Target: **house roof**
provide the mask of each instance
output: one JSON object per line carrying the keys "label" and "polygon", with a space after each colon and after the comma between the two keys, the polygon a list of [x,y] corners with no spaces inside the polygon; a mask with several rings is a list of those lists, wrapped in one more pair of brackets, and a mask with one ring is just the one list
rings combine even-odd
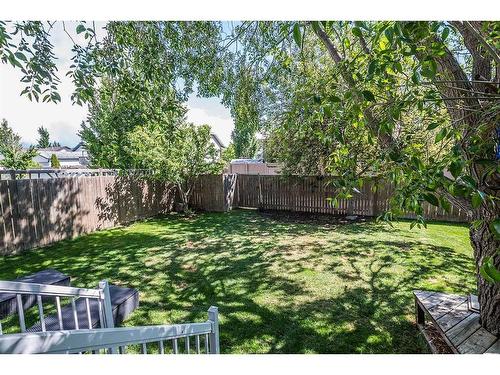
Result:
{"label": "house roof", "polygon": [[230,163],[233,164],[249,164],[262,163],[265,161],[262,159],[232,159]]}
{"label": "house roof", "polygon": [[77,159],[82,156],[80,152],[66,151],[39,151],[38,155],[48,160],[49,160],[54,153],[59,160]]}
{"label": "house roof", "polygon": [[219,148],[225,148],[224,144],[222,142],[218,136],[216,134],[212,133],[210,134],[212,138]]}
{"label": "house roof", "polygon": [[82,145],[83,147],[83,142],[79,142],[75,147],[71,148],[67,146],[62,146],[43,148],[38,148],[37,150],[39,156],[49,161],[53,153],[60,160],[67,160],[71,159],[73,160],[78,159],[83,156],[82,150],[77,151]]}
{"label": "house roof", "polygon": [[42,152],[45,151],[51,152],[58,151],[72,151],[72,149],[70,147],[66,146],[56,146],[56,147],[38,148],[38,151]]}
{"label": "house roof", "polygon": [[80,141],[77,145],[70,150],[75,151],[77,150],[81,147],[84,147],[84,145],[82,141],[81,142]]}

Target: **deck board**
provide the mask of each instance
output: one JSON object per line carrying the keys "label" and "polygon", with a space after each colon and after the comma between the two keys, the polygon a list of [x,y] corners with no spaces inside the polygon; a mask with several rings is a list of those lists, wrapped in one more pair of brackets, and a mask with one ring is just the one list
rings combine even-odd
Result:
{"label": "deck board", "polygon": [[491,354],[500,354],[500,340],[498,340],[484,353]]}
{"label": "deck board", "polygon": [[498,339],[498,338],[483,328],[481,327],[470,336],[461,344],[457,348],[461,354],[483,353],[491,347]]}
{"label": "deck board", "polygon": [[440,303],[434,306],[428,310],[429,314],[435,319],[437,320],[447,314],[451,311],[457,308],[467,302],[467,299],[464,297],[460,298],[456,297],[447,297],[449,298],[442,299]]}
{"label": "deck board", "polygon": [[442,330],[446,332],[453,327],[458,324],[473,313],[468,309],[467,301],[465,301],[453,308],[454,309],[449,310],[443,315],[437,319],[437,323]]}
{"label": "deck board", "polygon": [[425,317],[430,318],[434,327],[438,329],[442,337],[449,345],[453,352],[462,354],[469,353],[500,353],[500,339],[480,326],[478,313],[470,310],[467,296],[454,295],[437,292],[416,290],[414,293],[416,302],[417,324],[419,328],[424,334],[429,344],[429,339],[425,334],[426,326]]}
{"label": "deck board", "polygon": [[471,313],[471,314],[449,330],[446,333],[448,337],[453,344],[453,345],[458,346],[469,337],[476,331],[481,327],[479,323],[479,314],[475,313]]}
{"label": "deck board", "polygon": [[436,293],[431,291],[425,291],[417,290],[415,291],[414,292],[415,296],[417,296],[420,301],[422,301],[426,299],[432,295]]}

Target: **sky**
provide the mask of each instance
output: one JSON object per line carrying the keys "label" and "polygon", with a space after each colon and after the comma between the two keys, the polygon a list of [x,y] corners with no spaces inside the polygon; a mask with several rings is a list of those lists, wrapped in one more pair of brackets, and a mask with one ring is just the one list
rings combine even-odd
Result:
{"label": "sky", "polygon": [[[62,145],[73,146],[79,142],[78,132],[82,121],[86,119],[88,108],[77,105],[72,105],[70,98],[74,88],[70,78],[65,76],[70,64],[72,42],[66,34],[60,23],[55,26],[51,41],[54,46],[54,54],[58,57],[57,64],[60,79],[59,92],[62,99],[59,104],[31,102],[26,96],[19,95],[25,85],[19,81],[22,76],[21,72],[10,65],[0,63],[0,119],[5,118],[16,133],[20,135],[25,145],[36,143],[38,137],[37,128],[42,125],[48,129],[52,140],[57,141]],[[212,128],[212,132],[216,134],[227,147],[230,140],[231,133],[234,128],[234,124],[228,109],[221,104],[218,98],[199,98],[195,94],[191,94],[186,104],[188,109],[187,117],[188,121],[198,124],[209,124]],[[75,23],[66,23],[66,30],[75,30]],[[104,32],[101,28],[98,32],[99,37],[104,36]],[[78,37],[72,33],[72,37],[78,42]]]}

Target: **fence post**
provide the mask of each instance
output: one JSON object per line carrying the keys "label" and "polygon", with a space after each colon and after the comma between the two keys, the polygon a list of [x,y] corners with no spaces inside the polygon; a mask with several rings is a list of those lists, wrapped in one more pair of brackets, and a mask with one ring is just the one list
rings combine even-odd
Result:
{"label": "fence post", "polygon": [[263,208],[263,198],[262,191],[261,180],[261,176],[262,175],[258,174],[258,178],[259,196],[259,201],[258,208],[261,209]]}
{"label": "fence post", "polygon": [[227,212],[231,210],[232,208],[234,192],[235,184],[236,178],[235,180],[235,175],[227,174],[222,174],[223,184],[223,195],[224,199],[223,206],[223,212]]}
{"label": "fence post", "polygon": [[219,329],[218,312],[218,308],[215,306],[211,306],[208,310],[208,319],[212,325],[212,333],[209,334],[209,348],[210,354],[220,354],[219,337]]}
{"label": "fence post", "polygon": [[372,199],[372,216],[377,218],[378,214],[378,193],[379,187],[377,181],[378,180],[371,179],[370,181],[371,185]]}
{"label": "fence post", "polygon": [[346,212],[349,216],[353,215],[353,201],[354,197],[352,197],[347,199],[347,205]]}

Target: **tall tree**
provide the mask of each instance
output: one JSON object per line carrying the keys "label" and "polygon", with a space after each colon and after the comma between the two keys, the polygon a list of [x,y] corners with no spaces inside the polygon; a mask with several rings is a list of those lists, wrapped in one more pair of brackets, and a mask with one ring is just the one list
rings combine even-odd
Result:
{"label": "tall tree", "polygon": [[155,177],[170,182],[176,186],[185,208],[188,208],[195,181],[201,174],[208,174],[221,173],[224,166],[218,155],[217,149],[211,141],[210,125],[197,126],[183,121],[172,131],[166,131],[159,126],[147,127],[137,127],[131,135],[129,151],[133,158],[136,167],[152,170]]}
{"label": "tall tree", "polygon": [[41,126],[37,129],[39,136],[36,147],[39,148],[47,148],[51,146],[50,137],[48,130],[45,127]]}
{"label": "tall tree", "polygon": [[58,159],[56,154],[51,154],[50,163],[51,168],[58,169],[62,168],[61,167],[61,165],[59,159]]}
{"label": "tall tree", "polygon": [[[165,131],[174,132],[176,124],[180,124],[186,110],[182,104],[192,90],[195,74],[187,66],[201,61],[201,52],[196,46],[203,44],[206,48],[213,40],[213,46],[217,46],[218,24],[181,22],[177,23],[145,22],[111,22],[106,26],[108,34],[96,52],[93,69],[101,75],[100,86],[82,86],[81,91],[74,94],[79,98],[87,100],[90,105],[90,113],[87,122],[83,124],[80,134],[91,157],[91,162],[96,166],[116,168],[128,168],[136,162],[130,153],[130,134],[138,128],[160,126]],[[80,75],[80,70],[74,70],[75,77]],[[207,90],[201,84],[199,90]],[[201,64],[198,74],[203,73]],[[179,85],[179,79],[183,84]]]}
{"label": "tall tree", "polygon": [[0,153],[3,157],[0,161],[0,165],[6,168],[22,170],[31,168],[37,166],[33,159],[38,154],[34,147],[24,150],[21,144],[21,139],[19,135],[15,133],[8,123],[6,119],[2,119],[0,126]]}
{"label": "tall tree", "polygon": [[[353,101],[359,106],[358,112],[383,149],[391,151],[384,159],[395,163],[391,174],[400,191],[399,207],[420,213],[422,200],[446,208],[452,203],[469,213],[472,223],[470,233],[478,274],[478,285],[482,325],[493,333],[500,333],[500,285],[485,273],[484,264],[490,262],[496,269],[500,268],[499,245],[497,229],[500,172],[494,151],[497,138],[499,103],[498,88],[491,93],[490,86],[498,87],[500,81],[499,72],[498,45],[488,43],[485,37],[498,32],[498,23],[485,23],[456,22],[449,24],[434,22],[410,22],[402,23],[386,22],[373,25],[360,24],[352,31],[366,57],[368,75],[372,78],[369,86],[357,74],[357,66],[349,56],[340,54],[334,26],[327,23],[311,23],[311,27],[322,43],[352,94]],[[427,130],[438,129],[434,143],[450,143],[450,152],[438,160],[424,160],[419,153],[403,154],[395,134],[397,125],[404,125],[402,114],[417,105],[421,116],[424,121],[430,119],[438,121],[429,123]],[[470,67],[462,64],[446,42],[450,32],[454,32],[461,49],[470,55]],[[398,91],[392,84],[406,73],[401,67],[407,55],[412,58],[411,76]],[[421,97],[421,85],[434,88],[425,96]],[[439,117],[441,107],[438,103],[445,106],[448,115]],[[385,91],[385,96],[376,97],[371,88],[378,94]],[[444,173],[445,168],[451,172],[451,178]],[[378,111],[373,105],[383,103]]]}

